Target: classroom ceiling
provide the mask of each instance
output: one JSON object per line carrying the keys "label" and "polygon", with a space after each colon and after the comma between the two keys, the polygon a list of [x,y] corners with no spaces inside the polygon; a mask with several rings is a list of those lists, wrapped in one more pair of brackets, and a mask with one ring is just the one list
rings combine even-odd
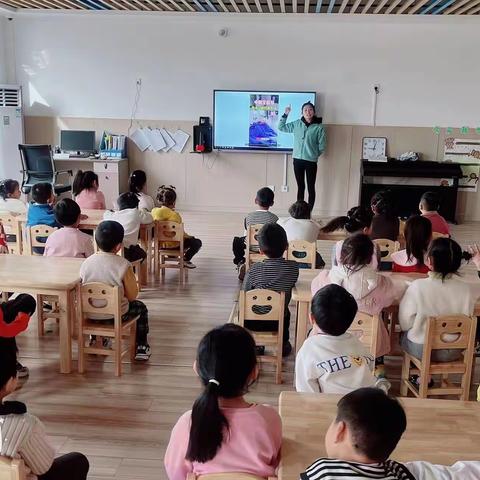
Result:
{"label": "classroom ceiling", "polygon": [[364,14],[419,15],[480,15],[480,0],[0,0],[0,10],[2,6],[9,10],[39,9],[56,10],[104,10],[139,11],[192,12],[205,13],[209,12],[232,13],[274,13],[293,14],[298,13],[321,14]]}

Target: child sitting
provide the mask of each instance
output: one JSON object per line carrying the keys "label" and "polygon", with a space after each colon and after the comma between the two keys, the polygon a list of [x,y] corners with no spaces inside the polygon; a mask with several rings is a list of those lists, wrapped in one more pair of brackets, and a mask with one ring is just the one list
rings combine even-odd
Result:
{"label": "child sitting", "polygon": [[442,235],[450,235],[449,227],[447,223],[443,217],[438,213],[440,206],[440,201],[438,195],[434,192],[427,192],[422,195],[419,206],[419,209],[423,217],[425,217],[429,219],[432,225],[432,232],[441,234]]}
{"label": "child sitting", "polygon": [[280,450],[282,439],[281,420],[279,415],[273,407],[247,402],[244,397],[249,387],[258,377],[258,370],[254,340],[246,330],[236,324],[226,324],[212,330],[204,336],[199,345],[194,369],[203,384],[203,391],[194,404],[192,410],[182,415],[172,430],[164,461],[165,467],[169,480],[185,480],[191,471],[197,475],[217,473],[240,472],[266,478],[274,475],[280,460]]}
{"label": "child sitting", "polygon": [[26,213],[27,209],[25,203],[20,199],[21,195],[20,189],[18,181],[12,179],[8,179],[0,182],[0,212],[10,214],[22,214]]}
{"label": "child sitting", "polygon": [[260,208],[246,215],[244,223],[245,232],[243,237],[234,237],[232,248],[234,256],[233,263],[239,267],[245,263],[246,235],[246,231],[250,225],[276,223],[279,217],[268,210],[274,205],[274,193],[269,187],[263,187],[256,193],[255,204]]}
{"label": "child sitting", "polygon": [[325,436],[325,446],[327,457],[318,459],[300,475],[300,480],[325,480],[352,479],[365,480],[369,479],[384,480],[451,480],[456,479],[471,480],[480,478],[480,462],[457,462],[452,468],[419,461],[400,463],[389,459],[406,429],[407,423],[406,414],[398,400],[389,397],[380,390],[372,388],[361,388],[345,395],[338,403],[336,415],[328,429]]}
{"label": "child sitting", "polygon": [[75,177],[72,188],[75,200],[79,205],[82,210],[93,209],[104,210],[106,206],[104,194],[99,189],[98,175],[92,171],[87,171],[83,172],[79,170]]}
{"label": "child sitting", "polygon": [[[480,295],[480,282],[467,282],[462,280],[458,273],[462,258],[462,249],[456,242],[448,238],[439,238],[432,241],[427,254],[428,262],[432,270],[427,277],[413,281],[406,291],[399,305],[399,320],[401,328],[404,333],[401,338],[401,345],[407,352],[421,360],[425,338],[426,322],[429,317],[462,314],[472,316],[475,304]],[[461,350],[456,349],[434,350],[432,354],[432,361],[444,362],[457,360],[461,355]],[[472,259],[478,270],[480,270],[480,253],[477,248]],[[449,334],[445,341],[455,341],[458,336]]]}
{"label": "child sitting", "polygon": [[[162,185],[159,189],[157,196],[157,200],[161,207],[152,209],[152,216],[155,221],[170,221],[181,224],[183,221],[181,215],[175,210],[175,206],[177,197],[175,187]],[[191,261],[194,255],[202,248],[202,241],[184,232],[184,265],[188,268],[192,269],[197,267]],[[165,242],[162,246],[162,248],[178,248],[178,244],[174,242]]]}
{"label": "child sitting", "polygon": [[92,238],[78,229],[79,224],[82,219],[87,217],[81,214],[80,206],[74,201],[68,198],[65,198],[56,203],[54,209],[55,217],[58,223],[64,227],[53,232],[48,238],[45,247],[44,256],[69,257],[86,258],[94,253]]}
{"label": "child sitting", "polygon": [[21,458],[25,464],[28,472],[40,480],[86,480],[89,468],[89,463],[86,457],[79,453],[71,453],[55,458],[55,451],[47,439],[45,428],[38,418],[28,413],[26,405],[18,401],[6,401],[4,398],[16,391],[17,385],[16,354],[0,349],[0,457]]}
{"label": "child sitting", "polygon": [[429,268],[425,262],[425,255],[432,237],[432,223],[424,217],[416,215],[411,217],[406,221],[404,233],[406,246],[406,249],[390,254],[393,262],[392,272],[415,273],[429,273]]}
{"label": "child sitting", "polygon": [[[25,294],[21,294],[12,299],[0,304],[0,351],[9,351],[15,358],[18,351],[15,336],[27,329],[30,318],[36,310],[36,301],[31,295]],[[17,360],[16,364],[18,377],[22,378],[28,376],[29,372],[28,368],[22,365]]]}
{"label": "child sitting", "polygon": [[310,322],[313,326],[312,331],[297,354],[295,365],[295,384],[297,392],[346,393],[357,388],[375,385],[376,380],[373,374],[374,358],[357,338],[346,330],[350,327],[357,312],[357,304],[353,296],[340,286],[333,284],[324,287],[317,291],[312,300],[311,305]]}
{"label": "child sitting", "polygon": [[[374,244],[367,235],[359,233],[349,237],[343,242],[340,260],[340,264],[330,270],[323,270],[312,282],[311,289],[313,294],[326,285],[333,283],[344,287],[356,300],[359,311],[371,315],[380,315],[383,309],[391,305],[399,293],[393,284],[392,280],[378,272],[371,266],[374,253]],[[380,357],[390,352],[390,339],[384,323],[380,320],[377,343],[376,357]]]}
{"label": "child sitting", "polygon": [[148,211],[138,209],[139,201],[137,195],[131,192],[127,192],[120,195],[117,200],[119,211],[113,211],[109,210],[104,213],[104,220],[115,220],[122,225],[124,230],[124,255],[127,260],[131,262],[138,260],[143,260],[147,257],[147,253],[138,245],[140,226],[143,224],[149,224],[153,222],[152,216]]}
{"label": "child sitting", "polygon": [[135,193],[139,199],[139,203],[138,208],[146,210],[150,212],[155,206],[154,199],[150,196],[145,193],[147,179],[144,170],[134,170],[130,176],[129,183],[129,191]]}
{"label": "child sitting", "polygon": [[[321,232],[326,233],[331,233],[342,229],[347,235],[352,235],[356,233],[363,233],[369,235],[371,231],[372,215],[372,211],[361,206],[353,207],[348,211],[346,216],[342,216],[334,218],[321,229]],[[332,253],[332,266],[336,266],[340,264],[341,251],[344,240],[340,240],[334,245]],[[372,266],[375,270],[378,268],[380,256],[380,251],[376,248],[376,254],[372,258]]]}
{"label": "child sitting", "polygon": [[[311,219],[311,210],[309,204],[304,201],[300,200],[293,203],[289,209],[290,218],[280,218],[277,223],[285,229],[288,241],[303,240],[312,243],[316,243],[320,229],[320,225]],[[316,268],[322,268],[326,265],[318,251],[316,254]],[[303,265],[307,266],[307,264],[299,264]]]}
{"label": "child sitting", "polygon": [[[242,286],[242,290],[247,291],[254,289],[269,289],[278,292],[285,292],[285,305],[283,339],[283,356],[287,356],[291,353],[292,347],[289,341],[290,313],[288,306],[291,298],[292,290],[297,281],[299,274],[299,268],[297,262],[283,258],[284,253],[288,246],[287,236],[285,231],[281,226],[274,223],[270,223],[263,226],[258,234],[258,239],[260,252],[268,257],[263,261],[253,264],[246,274]],[[245,326],[250,329],[257,331],[272,331],[276,326],[276,322],[269,321],[255,320],[256,321],[246,322]],[[259,350],[260,355],[264,349],[262,346]]]}
{"label": "child sitting", "polygon": [[[43,183],[38,183],[33,185],[31,191],[32,198],[34,203],[29,206],[27,216],[26,227],[29,227],[39,225],[46,225],[52,227],[62,227],[55,218],[55,216],[52,205],[54,204],[55,198],[52,186],[50,183],[45,182]],[[43,255],[44,251],[44,247],[34,247],[33,252],[38,255]],[[46,237],[37,237],[37,241],[44,243],[46,242]]]}
{"label": "child sitting", "polygon": [[115,221],[102,221],[95,231],[95,240],[100,251],[86,259],[81,266],[80,273],[82,283],[97,282],[119,287],[122,291],[121,312],[125,319],[138,315],[136,335],[136,360],[148,360],[151,354],[151,350],[147,338],[149,329],[147,308],[143,302],[136,300],[138,293],[138,285],[131,264],[124,258],[116,254],[121,250],[124,237],[124,230],[121,224]]}
{"label": "child sitting", "polygon": [[389,191],[380,191],[373,195],[371,199],[371,207],[373,214],[370,236],[372,240],[379,239],[388,239],[393,241],[397,240],[399,233],[399,218],[394,213],[391,195]]}

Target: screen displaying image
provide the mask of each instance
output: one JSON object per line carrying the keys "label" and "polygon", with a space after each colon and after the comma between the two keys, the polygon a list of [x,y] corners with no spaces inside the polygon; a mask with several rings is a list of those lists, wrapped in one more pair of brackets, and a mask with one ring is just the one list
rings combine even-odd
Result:
{"label": "screen displaying image", "polygon": [[292,110],[288,118],[288,123],[301,118],[301,108],[304,103],[309,102],[315,104],[315,92],[285,92],[263,91],[236,91],[214,90],[214,149],[257,150],[288,151],[293,149],[293,135],[278,131],[278,123],[287,106],[291,105]]}

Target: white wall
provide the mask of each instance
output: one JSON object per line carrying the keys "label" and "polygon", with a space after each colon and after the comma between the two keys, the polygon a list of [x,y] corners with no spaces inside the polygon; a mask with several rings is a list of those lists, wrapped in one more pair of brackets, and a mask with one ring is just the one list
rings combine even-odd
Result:
{"label": "white wall", "polygon": [[4,16],[0,15],[0,84],[6,83],[7,68],[6,61],[5,38],[5,32],[7,19]]}
{"label": "white wall", "polygon": [[[50,14],[33,13],[16,15],[15,22],[16,75],[25,88],[28,115],[49,115],[86,117],[129,118],[132,107],[136,78],[143,78],[143,90],[137,114],[139,118],[178,120],[192,120],[212,112],[212,89],[217,88],[249,88],[315,90],[319,93],[324,121],[331,124],[370,124],[373,83],[380,83],[382,91],[378,107],[378,124],[405,126],[480,126],[480,111],[478,46],[480,42],[480,17],[435,18],[402,16],[314,16],[225,15],[89,14]],[[223,27],[230,28],[229,38],[220,38],[217,33]]]}

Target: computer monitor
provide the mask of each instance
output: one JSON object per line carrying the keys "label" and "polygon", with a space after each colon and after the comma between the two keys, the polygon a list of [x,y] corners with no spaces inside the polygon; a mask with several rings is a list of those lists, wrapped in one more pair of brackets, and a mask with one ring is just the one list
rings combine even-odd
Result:
{"label": "computer monitor", "polygon": [[95,139],[95,131],[62,130],[61,129],[60,138],[60,147],[62,151],[67,152],[88,153],[92,153],[96,150]]}

